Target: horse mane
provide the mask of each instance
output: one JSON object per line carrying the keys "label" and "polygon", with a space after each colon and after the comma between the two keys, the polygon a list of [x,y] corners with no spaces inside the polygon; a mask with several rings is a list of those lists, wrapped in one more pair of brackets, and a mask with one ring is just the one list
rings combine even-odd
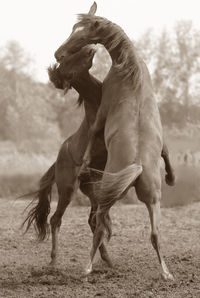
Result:
{"label": "horse mane", "polygon": [[108,51],[112,51],[116,49],[119,54],[116,60],[117,61],[113,61],[113,65],[117,70],[118,74],[122,80],[130,80],[134,87],[134,89],[138,89],[141,85],[142,81],[142,72],[140,60],[137,53],[132,41],[129,38],[120,26],[102,17],[86,14],[78,14],[78,21],[83,25],[93,24],[94,26],[98,23],[97,29],[96,29],[100,39],[104,40],[104,45]]}
{"label": "horse mane", "polygon": [[55,86],[55,88],[59,89],[63,89],[63,79],[59,71],[58,66],[57,64],[53,64],[55,65],[50,65],[47,70],[50,82]]}
{"label": "horse mane", "polygon": [[[50,66],[49,66],[47,70],[48,71],[49,79],[53,84],[56,89],[59,89],[64,90],[64,81],[67,79],[60,73],[59,68],[57,64],[55,64]],[[78,107],[82,106],[84,102],[84,98],[79,94],[78,100],[77,101],[77,105]],[[69,90],[72,87],[71,82],[69,82]]]}

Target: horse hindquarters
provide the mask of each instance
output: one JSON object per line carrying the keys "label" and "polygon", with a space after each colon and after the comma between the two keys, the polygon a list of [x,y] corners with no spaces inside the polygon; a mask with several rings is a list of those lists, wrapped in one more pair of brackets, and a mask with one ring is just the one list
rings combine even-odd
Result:
{"label": "horse hindquarters", "polygon": [[139,200],[146,204],[149,213],[151,226],[151,242],[153,247],[156,251],[161,267],[162,272],[162,276],[165,280],[169,279],[173,279],[173,277],[169,271],[162,256],[160,249],[159,233],[160,217],[160,211],[161,189],[161,180],[160,167],[154,168],[152,164],[150,167],[143,167],[143,172],[137,180],[135,186],[137,195]]}

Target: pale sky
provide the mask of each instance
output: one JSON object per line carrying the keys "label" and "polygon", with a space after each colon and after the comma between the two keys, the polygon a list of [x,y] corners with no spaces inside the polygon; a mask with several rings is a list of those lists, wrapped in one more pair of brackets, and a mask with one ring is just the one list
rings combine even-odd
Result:
{"label": "pale sky", "polygon": [[[4,0],[0,0],[0,46],[3,46],[9,40],[17,40],[24,49],[31,54],[35,61],[36,77],[38,80],[47,81],[48,79],[46,68],[55,61],[53,56],[55,51],[69,35],[73,26],[76,21],[76,14],[81,13],[87,13],[94,0]],[[141,34],[149,28],[153,28],[155,33],[159,33],[163,28],[171,29],[177,20],[192,20],[196,28],[200,30],[200,0],[103,0],[96,0],[98,6],[96,15],[105,17],[121,26],[130,38],[135,40],[141,36]]]}

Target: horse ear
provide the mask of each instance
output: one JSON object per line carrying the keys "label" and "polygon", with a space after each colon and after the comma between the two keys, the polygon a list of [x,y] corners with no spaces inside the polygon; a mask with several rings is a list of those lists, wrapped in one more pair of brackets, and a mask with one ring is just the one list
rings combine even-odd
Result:
{"label": "horse ear", "polygon": [[97,9],[97,5],[95,1],[92,6],[91,6],[89,11],[88,14],[91,15],[95,15]]}

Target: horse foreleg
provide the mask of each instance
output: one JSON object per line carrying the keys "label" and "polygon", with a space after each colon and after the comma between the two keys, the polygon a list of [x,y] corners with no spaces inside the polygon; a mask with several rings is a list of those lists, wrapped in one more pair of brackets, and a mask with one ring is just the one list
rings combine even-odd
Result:
{"label": "horse foreleg", "polygon": [[155,198],[154,203],[146,204],[148,209],[150,218],[152,232],[151,230],[151,242],[158,256],[159,262],[161,266],[162,273],[161,273],[163,278],[166,280],[173,280],[173,276],[172,275],[169,271],[161,254],[159,240],[159,233],[160,213],[160,200],[156,200]]}
{"label": "horse foreleg", "polygon": [[91,160],[91,154],[92,148],[94,144],[96,136],[100,133],[103,128],[105,124],[105,116],[102,112],[101,110],[98,110],[96,117],[96,119],[92,126],[90,127],[89,132],[89,140],[88,145],[85,152],[83,159],[83,163],[80,169],[80,174],[78,175],[81,175],[82,171],[83,173],[89,164],[90,164]]}
{"label": "horse foreleg", "polygon": [[83,162],[81,167],[80,172],[84,171],[89,165],[91,161],[91,150],[93,146],[95,139],[95,133],[93,134],[94,133],[90,133],[90,135],[89,142],[84,155],[83,158]]}

